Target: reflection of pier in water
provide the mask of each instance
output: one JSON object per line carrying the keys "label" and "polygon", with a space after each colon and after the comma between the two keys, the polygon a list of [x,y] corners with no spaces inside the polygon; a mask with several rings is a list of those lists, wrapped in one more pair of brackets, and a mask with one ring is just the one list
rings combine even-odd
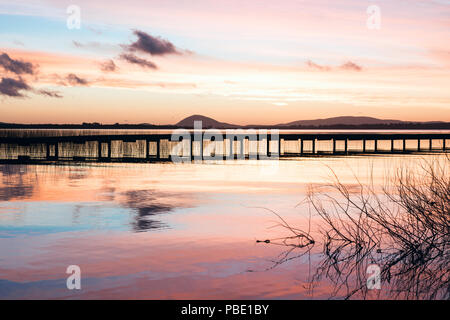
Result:
{"label": "reflection of pier in water", "polygon": [[281,133],[277,136],[256,133],[252,138],[247,133],[233,133],[230,140],[225,137],[221,140],[201,139],[192,133],[177,141],[171,141],[171,134],[82,135],[72,136],[22,137],[0,137],[0,162],[7,163],[28,163],[52,161],[64,161],[129,162],[170,161],[174,155],[188,159],[200,159],[202,154],[204,159],[272,159],[290,157],[326,155],[375,154],[430,152],[442,152],[450,149],[450,133],[348,133]]}

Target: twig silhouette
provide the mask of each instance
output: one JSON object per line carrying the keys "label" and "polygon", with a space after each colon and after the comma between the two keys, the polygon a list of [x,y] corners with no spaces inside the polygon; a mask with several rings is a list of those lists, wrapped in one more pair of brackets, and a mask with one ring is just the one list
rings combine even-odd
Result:
{"label": "twig silhouette", "polygon": [[[308,193],[308,206],[321,218],[318,228],[320,230],[323,258],[317,266],[310,283],[315,283],[325,278],[333,283],[332,297],[355,298],[366,298],[368,293],[366,272],[369,264],[376,264],[380,266],[383,292],[390,298],[413,299],[450,299],[450,181],[449,166],[450,160],[447,154],[444,160],[425,161],[420,165],[421,171],[404,168],[398,170],[390,186],[384,186],[381,191],[375,188],[373,182],[365,184],[358,180],[358,192],[351,192],[330,167],[334,181],[331,186],[338,196],[318,191],[311,187]],[[264,243],[289,246],[288,250],[282,253],[275,262],[273,267],[310,252],[316,241],[310,236],[310,230],[304,232],[289,225],[282,217],[272,210],[265,208],[277,216],[282,221],[279,225],[290,231],[293,235],[280,239],[267,239]],[[301,239],[299,245],[290,244],[291,239]],[[294,250],[308,248],[297,255],[293,255]]]}

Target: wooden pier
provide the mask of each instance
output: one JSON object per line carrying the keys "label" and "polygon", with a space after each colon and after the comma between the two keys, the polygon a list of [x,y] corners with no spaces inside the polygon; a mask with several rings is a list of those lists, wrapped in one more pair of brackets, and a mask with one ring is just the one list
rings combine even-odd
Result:
{"label": "wooden pier", "polygon": [[[173,144],[183,144],[189,147],[183,149],[183,153],[176,156],[185,160],[252,159],[275,159],[289,157],[297,157],[327,155],[384,154],[399,153],[440,152],[447,152],[450,148],[450,133],[355,133],[351,132],[327,133],[286,133],[281,132],[277,135],[263,134],[256,131],[251,136],[247,133],[233,133],[229,139],[224,135],[222,140],[207,139],[201,134],[191,132],[176,141],[171,140],[173,136],[169,134],[92,135],[37,137],[30,137],[22,138],[12,137],[0,138],[0,163],[34,163],[54,161],[95,162],[136,162],[169,161],[173,160]],[[223,145],[218,152],[214,147],[212,151],[205,154],[206,146],[212,142],[216,145]],[[134,152],[124,152],[123,149],[131,144]],[[256,150],[251,151],[249,145],[256,142]],[[329,148],[321,149],[318,145],[328,143]],[[113,146],[119,142],[121,147],[119,151],[115,150]],[[294,145],[294,151],[288,149]],[[78,153],[72,151],[80,149]]]}

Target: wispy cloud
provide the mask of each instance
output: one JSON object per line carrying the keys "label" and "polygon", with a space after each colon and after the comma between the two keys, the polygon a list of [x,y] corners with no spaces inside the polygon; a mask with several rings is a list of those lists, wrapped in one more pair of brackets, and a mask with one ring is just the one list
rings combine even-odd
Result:
{"label": "wispy cloud", "polygon": [[[362,71],[362,67],[359,65],[351,61],[347,61],[338,67],[338,69],[344,70],[355,71]],[[333,66],[322,65],[315,63],[310,60],[309,59],[306,63],[306,64],[309,68],[321,71],[329,71],[333,70]]]}
{"label": "wispy cloud", "polygon": [[75,47],[80,48],[84,47],[85,45],[80,42],[73,40],[72,42]]}
{"label": "wispy cloud", "polygon": [[35,72],[35,67],[32,63],[17,59],[13,59],[6,53],[2,53],[0,56],[0,66],[5,70],[13,73],[18,75],[25,74],[34,74]]}
{"label": "wispy cloud", "polygon": [[150,35],[145,32],[137,30],[132,31],[138,38],[136,41],[129,45],[125,46],[129,51],[136,51],[153,55],[181,54],[181,52],[176,48],[174,44],[167,40],[157,37]]}
{"label": "wispy cloud", "polygon": [[88,85],[90,83],[85,79],[81,78],[78,76],[72,73],[71,73],[66,76],[66,80],[68,81],[70,85],[75,86],[79,85],[84,86]]}
{"label": "wispy cloud", "polygon": [[75,48],[94,52],[101,54],[107,54],[116,53],[121,51],[123,46],[116,44],[105,42],[93,41],[81,42],[73,39],[72,43]]}
{"label": "wispy cloud", "polygon": [[340,68],[345,70],[360,71],[362,70],[362,67],[353,62],[349,61],[340,66]]}
{"label": "wispy cloud", "polygon": [[112,59],[108,59],[110,60],[105,61],[100,64],[100,67],[101,71],[106,72],[115,72],[118,68]]}
{"label": "wispy cloud", "polygon": [[17,98],[22,98],[26,97],[24,91],[55,98],[62,98],[62,95],[58,92],[50,90],[44,89],[37,90],[32,87],[23,79],[19,77],[18,79],[10,78],[2,78],[0,84],[0,95]]}
{"label": "wispy cloud", "polygon": [[145,68],[157,69],[158,67],[152,62],[145,59],[139,57],[133,54],[129,53],[125,53],[120,55],[120,58],[130,63],[138,65]]}
{"label": "wispy cloud", "polygon": [[310,68],[322,71],[329,71],[331,68],[328,66],[323,66],[313,62],[310,60],[309,59],[306,63],[306,65]]}
{"label": "wispy cloud", "polygon": [[172,54],[182,54],[189,51],[183,51],[178,49],[174,44],[167,40],[160,37],[156,37],[149,34],[145,32],[138,30],[134,30],[133,34],[137,36],[138,39],[130,44],[122,45],[122,48],[124,48],[124,52],[119,57],[129,63],[138,65],[144,68],[158,69],[157,65],[153,62],[138,56],[134,53],[141,53],[148,54],[154,56],[162,56]]}
{"label": "wispy cloud", "polygon": [[23,79],[3,78],[2,79],[0,83],[0,94],[3,95],[11,97],[22,97],[26,96],[20,91],[24,91],[32,89],[31,88]]}
{"label": "wispy cloud", "polygon": [[43,89],[39,90],[37,90],[36,93],[46,96],[56,98],[60,98],[64,97],[59,93],[60,92],[54,91]]}

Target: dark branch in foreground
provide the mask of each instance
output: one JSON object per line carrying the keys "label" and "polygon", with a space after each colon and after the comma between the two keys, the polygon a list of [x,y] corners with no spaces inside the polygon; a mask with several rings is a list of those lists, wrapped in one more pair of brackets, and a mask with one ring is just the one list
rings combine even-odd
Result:
{"label": "dark branch in foreground", "polygon": [[[438,160],[428,163],[423,163],[420,173],[416,170],[402,169],[398,171],[392,184],[377,191],[372,184],[366,185],[359,183],[357,192],[352,191],[336,177],[332,187],[338,196],[316,191],[311,187],[308,199],[314,213],[321,217],[319,226],[321,237],[323,259],[319,263],[311,280],[311,284],[327,278],[333,285],[332,296],[364,298],[368,295],[367,276],[367,267],[372,264],[379,265],[382,291],[388,298],[399,299],[450,299],[450,210],[450,179],[449,166],[450,160],[447,156],[443,162]],[[306,239],[310,241],[293,248],[301,249],[315,243],[310,235],[290,226],[277,215],[282,221],[281,225],[294,234],[282,240],[278,239],[275,244],[286,245],[296,237],[301,240]],[[282,263],[291,259],[284,256],[277,263]],[[275,243],[271,240],[265,243]]]}

